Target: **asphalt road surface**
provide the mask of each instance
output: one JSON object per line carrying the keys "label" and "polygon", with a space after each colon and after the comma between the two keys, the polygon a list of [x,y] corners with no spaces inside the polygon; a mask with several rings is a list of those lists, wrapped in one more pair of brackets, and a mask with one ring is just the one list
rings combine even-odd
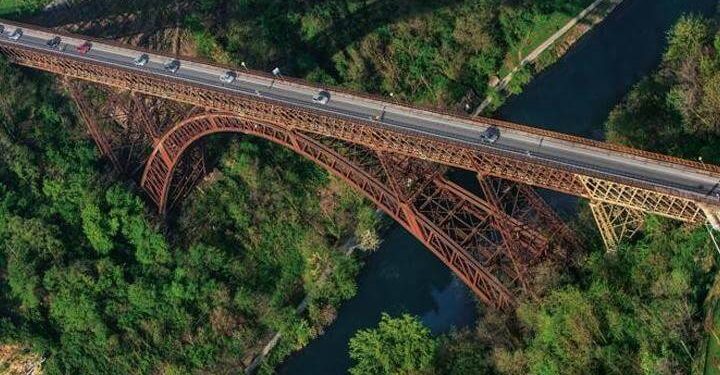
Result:
{"label": "asphalt road surface", "polygon": [[316,103],[311,99],[317,92],[317,88],[286,81],[281,76],[276,79],[247,74],[242,70],[237,71],[237,80],[228,84],[219,79],[227,71],[223,68],[181,59],[180,69],[175,73],[165,71],[164,66],[171,58],[157,54],[150,54],[150,61],[144,66],[136,66],[132,61],[142,53],[128,48],[94,42],[91,50],[85,54],[79,53],[76,48],[84,39],[64,36],[60,46],[54,50],[45,44],[53,35],[45,31],[24,28],[22,37],[15,42],[8,37],[17,27],[1,20],[0,25],[5,25],[5,32],[0,38],[0,43],[16,43],[31,48],[112,65],[125,69],[135,70],[193,83],[248,96],[261,96],[267,99],[322,111],[334,116],[353,119],[372,120],[379,126],[412,132],[421,135],[460,142],[479,148],[487,147],[495,148],[557,164],[570,166],[594,172],[677,190],[706,199],[720,194],[720,177],[704,171],[584,145],[536,135],[513,129],[502,129],[500,137],[495,143],[489,144],[481,140],[481,134],[488,127],[468,119],[458,118],[402,106],[391,101],[385,102],[349,94],[330,91],[330,100],[326,105]]}

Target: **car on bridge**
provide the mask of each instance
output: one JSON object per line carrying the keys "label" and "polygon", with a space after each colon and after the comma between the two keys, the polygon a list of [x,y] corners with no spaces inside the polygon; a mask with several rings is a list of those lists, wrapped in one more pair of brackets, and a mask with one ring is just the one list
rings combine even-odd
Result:
{"label": "car on bridge", "polygon": [[146,65],[149,61],[149,55],[147,54],[142,54],[133,60],[134,65],[137,66],[141,67]]}
{"label": "car on bridge", "polygon": [[23,35],[23,30],[19,28],[17,28],[13,33],[9,35],[9,39],[16,41],[20,39]]}
{"label": "car on bridge", "polygon": [[330,99],[330,93],[324,90],[322,90],[313,96],[313,102],[319,104],[324,105],[328,103]]}
{"label": "car on bridge", "polygon": [[235,72],[231,71],[227,71],[224,75],[220,77],[220,79],[222,82],[230,84],[230,83],[234,82],[237,76],[237,75]]}
{"label": "car on bridge", "polygon": [[171,73],[175,73],[179,70],[180,66],[180,61],[176,59],[172,59],[165,64],[164,67],[165,70]]}
{"label": "car on bridge", "polygon": [[76,47],[77,52],[80,54],[84,55],[88,53],[92,48],[92,43],[88,41],[86,41],[80,45]]}
{"label": "car on bridge", "polygon": [[61,38],[59,36],[55,36],[54,38],[49,39],[46,43],[46,44],[49,48],[56,49],[60,46],[61,42]]}
{"label": "car on bridge", "polygon": [[483,132],[480,136],[481,141],[485,143],[492,144],[496,142],[499,139],[500,135],[500,131],[498,127],[494,126],[490,126],[484,131]]}

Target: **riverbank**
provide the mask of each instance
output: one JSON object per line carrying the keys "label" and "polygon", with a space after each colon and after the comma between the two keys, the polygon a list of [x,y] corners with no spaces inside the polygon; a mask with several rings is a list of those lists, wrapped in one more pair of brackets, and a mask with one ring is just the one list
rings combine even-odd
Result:
{"label": "riverbank", "polygon": [[[653,70],[659,62],[666,43],[666,32],[682,14],[687,12],[712,13],[714,2],[706,0],[691,3],[668,0],[625,0],[620,6],[576,43],[571,50],[527,85],[522,94],[509,98],[499,112],[501,118],[591,138],[602,138],[604,123],[610,111],[639,79]],[[375,327],[383,310],[392,315],[409,313],[417,316],[436,333],[448,332],[451,326],[465,327],[474,325],[476,314],[476,302],[463,286],[453,287],[456,280],[445,267],[402,229],[396,226],[387,235],[381,249],[369,257],[359,277],[357,296],[346,303],[339,311],[338,318],[326,331],[325,335],[312,342],[303,350],[290,356],[279,370],[279,374],[345,374],[350,364],[347,344],[350,337],[359,329]],[[548,194],[543,190],[543,196],[557,209],[568,216],[577,213],[577,200],[560,194]]]}
{"label": "riverbank", "polygon": [[[623,0],[596,0],[577,15],[569,20],[566,24],[531,51],[523,56],[519,61],[512,63],[506,63],[497,76],[505,76],[501,79],[492,81],[489,85],[490,93],[473,112],[473,116],[478,116],[485,111],[491,113],[501,106],[507,96],[520,93],[524,85],[534,76],[554,63],[566,53],[572,46],[576,42],[596,25],[603,21]],[[531,64],[530,72],[526,71],[527,64]],[[519,50],[518,54],[525,51]]]}
{"label": "riverbank", "polygon": [[[254,357],[250,363],[244,370],[244,374],[254,374],[258,368],[265,360],[268,355],[275,347],[279,342],[282,337],[282,332],[275,332],[270,340],[265,344],[260,352]],[[346,257],[350,257],[358,250],[369,252],[375,251],[375,248],[368,248],[361,243],[363,240],[356,235],[353,235],[341,246],[337,250],[342,252]],[[379,224],[372,236],[382,236],[382,233],[389,228],[389,218],[380,211],[378,209],[375,213]],[[310,301],[310,297],[306,295],[301,302],[295,309],[296,315],[301,316],[307,311]],[[321,278],[328,277],[332,269],[327,267],[322,273]]]}

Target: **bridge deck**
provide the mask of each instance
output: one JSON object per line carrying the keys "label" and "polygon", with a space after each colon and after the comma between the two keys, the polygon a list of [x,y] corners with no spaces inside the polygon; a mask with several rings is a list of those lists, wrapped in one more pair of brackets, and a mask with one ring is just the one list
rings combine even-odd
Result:
{"label": "bridge deck", "polygon": [[[237,80],[231,84],[222,83],[219,78],[228,68],[181,57],[181,69],[175,74],[165,71],[162,65],[172,57],[123,46],[109,41],[93,41],[93,49],[83,56],[74,49],[87,38],[65,35],[60,50],[48,48],[46,41],[59,33],[23,25],[24,36],[15,42],[6,36],[17,27],[8,21],[0,21],[7,31],[0,39],[0,45],[24,47],[50,55],[64,56],[135,72],[161,77],[166,80],[206,87],[234,95],[268,101],[283,106],[298,107],[330,116],[359,122],[387,130],[444,141],[470,149],[495,152],[535,161],[561,170],[586,171],[588,175],[607,179],[683,197],[707,205],[720,206],[719,199],[714,196],[720,192],[720,168],[641,151],[485,118],[476,119],[408,106],[342,90],[329,89],[332,99],[325,105],[313,103],[312,97],[320,88],[297,80],[273,77],[239,70]],[[495,144],[485,144],[480,139],[480,134],[492,124],[501,128],[501,137]],[[150,62],[144,67],[135,66],[132,60],[143,52],[150,54]],[[382,114],[382,120],[375,119]]]}

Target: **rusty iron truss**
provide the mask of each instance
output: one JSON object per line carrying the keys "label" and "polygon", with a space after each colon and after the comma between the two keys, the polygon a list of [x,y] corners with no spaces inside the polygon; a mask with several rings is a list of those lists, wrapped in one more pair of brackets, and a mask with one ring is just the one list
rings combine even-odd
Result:
{"label": "rusty iron truss", "polygon": [[[374,122],[335,117],[319,111],[274,103],[263,98],[243,96],[193,84],[95,62],[86,61],[70,56],[41,52],[18,45],[2,44],[0,51],[18,64],[112,87],[214,110],[232,113],[250,120],[263,122],[280,127],[328,136],[381,151],[395,153],[523,183],[638,210],[687,222],[701,222],[718,216],[716,204],[708,202],[701,208],[702,198],[686,195],[679,191],[645,184],[632,180],[609,176],[572,167],[545,162],[531,156],[519,155],[491,149],[479,149],[450,141],[393,130]],[[600,144],[606,148],[661,160],[669,160],[681,165],[692,163],[684,160],[606,144]],[[569,136],[552,133],[558,139],[570,138],[580,144],[593,142]],[[521,126],[484,118],[487,123],[501,123],[504,127]]]}
{"label": "rusty iron truss", "polygon": [[632,238],[643,226],[645,216],[641,211],[621,206],[613,205],[602,202],[596,201],[590,203],[591,210],[598,226],[603,241],[607,250],[612,252],[616,251],[621,243],[625,240]]}
{"label": "rusty iron truss", "polygon": [[[566,259],[561,249],[581,245],[572,232],[537,195],[530,186],[541,187],[589,199],[607,245],[614,248],[636,221],[637,213],[650,213],[694,223],[717,219],[718,207],[681,192],[544,161],[529,156],[482,148],[387,128],[376,122],[335,117],[315,110],[271,102],[261,97],[250,97],[70,56],[38,51],[14,44],[1,44],[0,51],[15,63],[61,75],[99,149],[117,169],[131,174],[142,169],[141,185],[162,212],[180,198],[205,171],[201,151],[193,148],[201,138],[214,133],[231,132],[257,136],[287,147],[319,164],[364,194],[417,238],[457,274],[484,302],[499,308],[513,306],[513,290],[527,288],[534,265],[547,259]],[[685,165],[692,162],[489,119],[482,122],[635,155]],[[482,196],[474,195],[444,178],[443,173],[445,167],[460,168],[478,173]],[[92,101],[102,97],[102,104]]]}
{"label": "rusty iron truss", "polygon": [[[145,156],[126,159],[143,161],[144,169],[140,184],[162,213],[183,196],[205,172],[203,161],[192,158],[198,140],[213,133],[238,133],[260,137],[289,148],[322,166],[362,193],[417,238],[452,270],[483,302],[500,309],[512,307],[516,289],[527,290],[532,277],[532,267],[545,260],[566,261],[567,250],[577,243],[573,234],[532,189],[488,176],[479,179],[484,193],[481,199],[444,178],[445,166],[395,153],[379,151],[334,138],[251,120],[234,114],[209,111],[200,108],[159,103],[142,94],[118,89],[108,89],[66,78],[64,83],[74,99],[91,135],[102,153],[121,170],[127,170],[138,162],[122,163],[123,151],[149,149]],[[99,97],[94,103],[88,93]]]}
{"label": "rusty iron truss", "polygon": [[[542,201],[530,189],[513,188],[511,184],[487,181],[488,186],[501,186],[501,192],[491,191],[494,200],[478,198],[443,177],[444,166],[399,154],[373,150],[363,146],[312,133],[307,133],[245,118],[231,113],[205,113],[189,117],[168,130],[156,144],[148,160],[141,184],[156,204],[163,210],[171,195],[168,191],[177,164],[187,148],[197,140],[214,133],[238,133],[260,137],[291,149],[318,164],[345,181],[362,193],[417,238],[460,277],[482,301],[498,308],[509,308],[513,303],[513,289],[527,287],[532,266],[547,259],[565,260],[565,254],[556,250],[572,240],[572,234],[545,206],[529,207],[520,203],[532,200]],[[510,195],[515,198],[512,203],[500,208],[499,202],[509,200]]]}

